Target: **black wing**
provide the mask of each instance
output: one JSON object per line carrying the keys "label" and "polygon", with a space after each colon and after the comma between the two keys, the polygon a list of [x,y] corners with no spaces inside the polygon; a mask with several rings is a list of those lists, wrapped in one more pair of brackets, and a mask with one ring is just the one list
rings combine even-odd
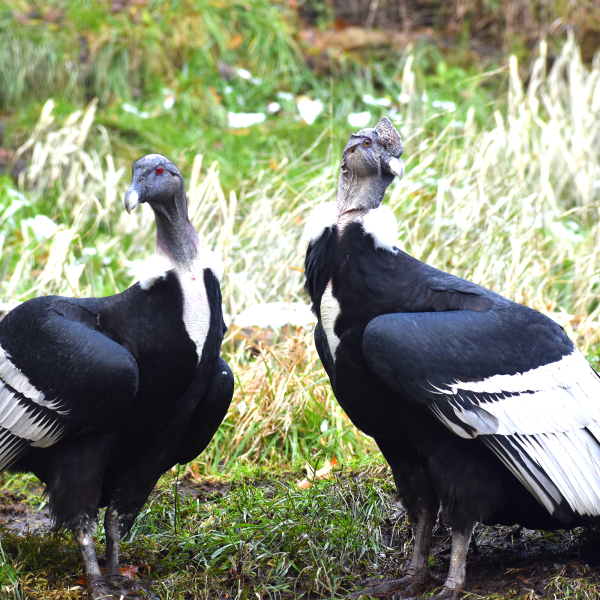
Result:
{"label": "black wing", "polygon": [[511,302],[486,312],[461,311],[432,313],[389,314],[373,319],[366,328],[363,340],[363,351],[369,367],[380,379],[404,398],[420,404],[457,435],[466,438],[478,437],[491,448],[515,475],[556,518],[567,521],[575,514],[600,516],[600,379],[557,324],[535,311]]}
{"label": "black wing", "polygon": [[125,409],[138,391],[138,366],[132,355],[121,346],[96,330],[97,315],[78,305],[76,300],[54,297],[44,297],[27,302],[11,311],[0,323],[0,470],[5,469],[31,446],[42,447],[51,446],[69,431],[74,432],[101,424]]}
{"label": "black wing", "polygon": [[180,444],[174,463],[186,464],[201,454],[210,442],[226,415],[232,399],[234,388],[234,379],[231,369],[224,360],[220,358],[209,384],[201,400],[197,405],[192,415],[183,438]]}

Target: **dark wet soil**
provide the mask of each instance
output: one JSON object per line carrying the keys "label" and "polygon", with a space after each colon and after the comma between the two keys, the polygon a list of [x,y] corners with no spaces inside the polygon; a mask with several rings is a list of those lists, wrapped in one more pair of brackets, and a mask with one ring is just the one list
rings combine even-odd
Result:
{"label": "dark wet soil", "polygon": [[[30,505],[28,498],[25,494],[6,491],[0,491],[0,525],[3,530],[22,535],[29,535],[40,536],[52,530],[52,522],[47,505],[40,508]],[[38,494],[42,494],[41,488]]]}
{"label": "dark wet soil", "polygon": [[[509,598],[515,597],[544,598],[553,598],[562,579],[567,587],[570,580],[578,580],[586,591],[581,598],[595,597],[595,584],[600,582],[600,532],[593,528],[578,528],[571,531],[546,532],[529,530],[518,527],[491,526],[477,525],[467,559],[467,584],[466,591],[478,596]],[[434,531],[433,544],[433,571],[444,579],[448,571],[451,548],[451,531],[439,523]],[[403,546],[405,539],[393,542],[393,546]],[[564,597],[562,592],[557,597]]]}

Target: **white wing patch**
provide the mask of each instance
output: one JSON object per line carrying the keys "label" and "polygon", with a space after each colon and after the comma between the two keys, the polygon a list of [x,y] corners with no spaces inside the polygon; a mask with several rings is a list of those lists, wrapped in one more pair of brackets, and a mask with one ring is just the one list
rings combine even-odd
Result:
{"label": "white wing patch", "polygon": [[369,210],[362,218],[364,233],[373,237],[375,249],[383,249],[395,254],[398,237],[397,221],[393,212],[389,207],[382,205],[375,209]]}
{"label": "white wing patch", "polygon": [[[66,415],[65,411],[60,411],[60,400],[46,400],[44,394],[30,383],[28,379],[12,362],[8,353],[0,346],[0,471],[9,466],[21,453],[29,445],[39,447],[46,447],[55,443],[63,434],[64,426],[42,409],[48,409],[59,415]],[[28,403],[24,398],[28,399],[32,404]]]}
{"label": "white wing patch", "polygon": [[331,355],[335,362],[335,353],[340,341],[334,332],[335,323],[340,312],[340,306],[338,301],[334,296],[332,290],[332,284],[330,280],[321,299],[320,308],[321,320],[323,328],[325,332]]}
{"label": "white wing patch", "polygon": [[[580,515],[600,516],[600,378],[577,349],[560,360],[517,375],[499,375],[475,382],[455,381],[447,386],[432,387],[432,391],[445,396],[459,423],[453,423],[434,403],[431,407],[437,418],[456,434],[468,438],[483,435],[482,439],[538,500],[552,513],[557,505],[564,499],[574,512]],[[456,396],[462,391],[471,393],[472,407],[466,409]],[[460,427],[460,421],[474,429],[475,433]],[[486,394],[492,397],[478,399],[474,394]],[[507,392],[515,395],[503,397]]]}
{"label": "white wing patch", "polygon": [[26,376],[11,362],[10,357],[6,351],[0,346],[0,404],[2,401],[3,394],[9,392],[8,386],[40,406],[54,410],[60,414],[66,414],[59,410],[60,402],[56,400],[45,400],[45,395],[31,384]]}
{"label": "white wing patch", "polygon": [[450,398],[461,390],[478,394],[501,395],[506,392],[516,395],[489,401],[478,401],[474,411],[464,410],[457,404],[453,404],[454,411],[459,419],[476,429],[479,433],[504,435],[519,434],[528,435],[566,431],[585,427],[594,423],[600,423],[600,378],[577,349],[572,353],[555,362],[515,375],[498,375],[476,382],[456,381],[446,387],[431,387],[437,392]]}

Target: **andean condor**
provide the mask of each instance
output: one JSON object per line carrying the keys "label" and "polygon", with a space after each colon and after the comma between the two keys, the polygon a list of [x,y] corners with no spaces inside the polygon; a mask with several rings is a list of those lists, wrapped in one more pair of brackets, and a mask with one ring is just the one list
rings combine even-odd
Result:
{"label": "andean condor", "polygon": [[600,379],[559,326],[542,314],[474,284],[424,264],[395,247],[396,221],[390,208],[380,206],[387,186],[404,172],[401,137],[386,116],[375,126],[352,135],[343,152],[336,202],[319,206],[307,224],[306,285],[318,320],[314,340],[338,401],[357,427],[374,438],[389,465],[415,533],[415,551],[407,572],[402,578],[364,591],[378,597],[398,590],[401,598],[414,595],[430,576],[428,565],[432,530],[440,504],[445,523],[452,527],[452,550],[448,578],[435,599],[459,598],[465,584],[466,556],[475,521],[540,529],[570,528],[600,517]]}
{"label": "andean condor", "polygon": [[[188,217],[183,177],[175,165],[165,157],[154,153],[141,158],[132,166],[132,183],[124,199],[127,212],[145,201],[154,209],[157,231],[156,252],[142,280],[112,297],[81,299],[52,296],[35,298],[16,307],[0,323],[0,470],[32,471],[46,486],[56,527],[70,527],[80,548],[91,598],[140,597],[142,584],[123,581],[118,568],[119,539],[128,532],[161,474],[176,464],[191,461],[206,447],[226,414],[233,394],[233,375],[219,354],[224,331],[220,286],[223,265],[213,253],[202,248]],[[99,507],[105,507],[106,557],[103,576],[92,544]]]}

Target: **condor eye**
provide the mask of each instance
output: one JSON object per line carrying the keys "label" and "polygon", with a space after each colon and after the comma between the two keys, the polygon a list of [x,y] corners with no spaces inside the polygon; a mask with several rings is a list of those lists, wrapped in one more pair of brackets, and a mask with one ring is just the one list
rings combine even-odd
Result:
{"label": "condor eye", "polygon": [[362,146],[365,148],[369,148],[372,144],[372,140],[368,139],[370,138],[364,138],[362,142]]}
{"label": "condor eye", "polygon": [[156,173],[157,175],[161,175],[163,172],[163,167],[157,167],[156,169]]}

